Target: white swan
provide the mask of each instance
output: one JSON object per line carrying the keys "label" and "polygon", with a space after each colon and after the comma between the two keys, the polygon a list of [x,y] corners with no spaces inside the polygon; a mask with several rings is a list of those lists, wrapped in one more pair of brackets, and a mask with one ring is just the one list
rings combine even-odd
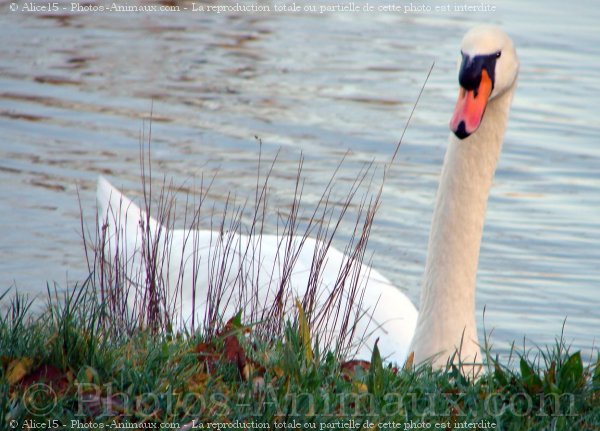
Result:
{"label": "white swan", "polygon": [[[231,231],[225,232],[203,230],[165,229],[101,176],[98,181],[97,197],[99,214],[103,222],[105,259],[113,263],[119,261],[129,281],[127,299],[130,310],[140,306],[147,284],[146,275],[148,256],[154,253],[162,266],[156,271],[167,289],[176,326],[190,325],[194,317],[196,328],[203,320],[206,310],[209,285],[222,285],[225,291],[224,299],[218,310],[224,319],[233,317],[240,308],[252,311],[259,321],[270,313],[281,283],[285,284],[284,307],[286,311],[295,311],[295,299],[303,297],[309,285],[317,286],[316,309],[320,309],[327,301],[334,300],[336,309],[344,310],[349,302],[354,306],[349,327],[343,324],[342,316],[334,315],[321,322],[317,334],[321,342],[334,345],[344,327],[353,333],[358,342],[351,347],[361,357],[370,358],[373,345],[378,337],[381,351],[398,361],[404,359],[416,324],[417,312],[410,300],[377,271],[363,264],[353,263],[343,253],[312,238],[297,236],[258,235],[250,236]],[[356,276],[358,289],[367,288],[360,307],[348,300],[351,295],[347,290]],[[316,253],[326,250],[320,270],[311,269]],[[342,271],[348,271],[347,281],[342,289],[334,289],[343,278]],[[290,259],[289,249],[298,254]],[[156,251],[148,252],[148,244]],[[318,273],[318,280],[310,279]],[[241,289],[243,297],[237,298]]]}
{"label": "white swan", "polygon": [[[487,199],[500,151],[518,71],[518,61],[511,39],[497,27],[479,26],[468,32],[462,42],[462,61],[459,74],[460,89],[458,102],[450,124],[452,131],[443,169],[433,217],[419,315],[408,298],[377,271],[364,265],[353,269],[366,288],[362,304],[354,307],[350,327],[358,341],[355,347],[358,357],[369,358],[376,339],[383,356],[401,364],[412,350],[416,364],[432,359],[435,367],[442,367],[458,349],[462,361],[481,361],[475,321],[475,280]],[[269,312],[281,281],[286,280],[287,292],[285,309],[293,309],[295,298],[303,298],[315,252],[324,246],[315,240],[297,237],[282,239],[302,246],[292,266],[283,268],[284,249],[281,236],[263,235],[258,248],[253,238],[235,233],[222,233],[205,230],[193,231],[165,229],[100,176],[98,183],[97,201],[106,235],[105,255],[112,262],[117,251],[127,264],[127,273],[132,280],[147,272],[142,255],[147,246],[143,228],[148,224],[160,252],[168,247],[168,258],[159,272],[171,297],[175,298],[176,325],[189,324],[193,316],[197,325],[204,317],[209,280],[214,276],[214,256],[225,256],[228,272],[220,275],[225,286],[238,286],[244,280],[249,284],[237,303]],[[329,247],[320,272],[317,300],[321,305],[339,280],[340,269],[349,262],[343,253]],[[317,329],[320,340],[334,341],[345,327],[337,316],[331,316]],[[228,318],[237,311],[236,300],[222,304],[221,314]],[[128,298],[131,307],[135,307],[135,298],[144,294],[134,283]],[[335,296],[342,310],[348,302],[348,292]]]}

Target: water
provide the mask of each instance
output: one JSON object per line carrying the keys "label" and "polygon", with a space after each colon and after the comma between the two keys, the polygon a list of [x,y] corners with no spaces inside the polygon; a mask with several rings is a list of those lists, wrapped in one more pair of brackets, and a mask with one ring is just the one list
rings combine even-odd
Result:
{"label": "water", "polygon": [[[560,335],[564,319],[566,340],[589,354],[600,333],[600,221],[600,123],[597,112],[600,93],[600,36],[596,28],[600,14],[592,1],[570,4],[567,12],[560,1],[532,3],[509,1],[496,4],[496,11],[484,13],[220,13],[41,13],[11,12],[7,3],[0,6],[0,238],[0,286],[33,294],[45,292],[47,282],[69,287],[87,275],[81,238],[78,188],[85,222],[93,226],[95,180],[102,173],[130,194],[139,197],[139,137],[152,111],[152,152],[154,175],[198,187],[203,176],[216,176],[209,198],[219,205],[232,190],[240,199],[254,196],[260,137],[264,158],[271,159],[280,150],[271,188],[271,208],[289,201],[298,159],[303,153],[308,184],[305,203],[314,203],[345,151],[351,151],[340,175],[341,191],[353,180],[362,163],[374,160],[379,170],[388,161],[431,63],[435,67],[385,188],[381,207],[370,241],[374,265],[417,302],[434,195],[448,132],[447,125],[456,95],[455,65],[460,40],[466,29],[481,21],[499,24],[514,37],[523,66],[505,144],[490,200],[478,277],[478,316],[481,329],[484,306],[486,329],[494,329],[492,341],[503,352],[511,342],[546,345]],[[337,246],[341,247],[353,226],[343,226]]]}

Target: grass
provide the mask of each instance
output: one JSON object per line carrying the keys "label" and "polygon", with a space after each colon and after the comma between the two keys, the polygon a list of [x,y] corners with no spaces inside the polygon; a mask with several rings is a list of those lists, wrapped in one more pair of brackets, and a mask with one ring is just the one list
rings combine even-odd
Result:
{"label": "grass", "polygon": [[465,379],[453,365],[442,371],[433,371],[427,366],[398,368],[382,364],[376,351],[369,362],[342,362],[333,353],[323,351],[304,329],[305,321],[286,322],[281,339],[267,343],[253,336],[252,328],[244,327],[238,315],[209,339],[199,334],[153,333],[150,328],[128,335],[102,331],[101,315],[107,311],[89,280],[76,290],[62,296],[49,289],[47,310],[36,317],[27,316],[29,302],[19,295],[14,298],[0,322],[0,353],[2,361],[0,380],[0,428],[31,429],[47,424],[51,428],[95,428],[117,424],[130,429],[135,424],[141,429],[163,426],[175,429],[199,429],[213,427],[240,429],[254,427],[318,429],[412,429],[597,430],[600,425],[600,363],[583,365],[579,352],[570,352],[560,340],[546,351],[513,356],[516,363],[503,365],[489,358],[489,371],[476,381]]}

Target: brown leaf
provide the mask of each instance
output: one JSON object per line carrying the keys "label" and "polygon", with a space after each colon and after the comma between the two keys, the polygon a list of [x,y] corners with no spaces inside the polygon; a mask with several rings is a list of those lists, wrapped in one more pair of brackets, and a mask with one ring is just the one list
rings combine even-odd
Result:
{"label": "brown leaf", "polygon": [[236,325],[234,323],[235,316],[228,320],[222,329],[217,334],[218,337],[222,337],[227,335],[236,329]]}
{"label": "brown leaf", "polygon": [[204,342],[200,343],[199,343],[195,346],[194,351],[202,356],[206,356],[208,354],[214,354],[214,346],[211,344]]}
{"label": "brown leaf", "polygon": [[208,373],[212,373],[216,368],[216,363],[220,357],[217,353],[213,344],[202,342],[197,345],[194,350],[198,355],[198,359],[201,364],[204,364]]}
{"label": "brown leaf", "polygon": [[225,358],[227,361],[236,365],[241,376],[244,381],[248,381],[250,377],[250,367],[247,360],[245,352],[238,340],[237,335],[243,329],[239,323],[239,315],[233,317],[226,323],[224,327],[217,335],[220,337],[224,337],[224,349],[223,353]]}
{"label": "brown leaf", "polygon": [[206,385],[210,378],[209,374],[203,372],[199,372],[194,374],[188,379],[187,386],[187,390],[191,392],[201,393],[204,392]]}
{"label": "brown leaf", "polygon": [[352,360],[341,363],[341,373],[343,378],[347,381],[351,381],[356,373],[356,368],[361,369],[366,372],[370,369],[370,362],[363,360]]}
{"label": "brown leaf", "polygon": [[87,383],[97,383],[99,380],[98,372],[93,367],[87,366],[84,370],[84,375]]}
{"label": "brown leaf", "polygon": [[277,366],[273,366],[270,370],[275,376],[279,378],[283,377],[285,373],[283,369]]}
{"label": "brown leaf", "polygon": [[24,357],[19,359],[15,359],[10,362],[7,369],[7,374],[6,374],[9,385],[13,385],[17,383],[23,379],[30,371],[32,367],[33,363],[32,358]]}
{"label": "brown leaf", "polygon": [[53,365],[43,364],[34,371],[30,373],[21,380],[20,385],[26,387],[39,383],[44,383],[50,386],[56,392],[62,393],[66,390],[69,384],[69,380],[68,375]]}
{"label": "brown leaf", "polygon": [[208,374],[216,369],[217,361],[222,360],[236,365],[241,376],[244,381],[249,381],[252,374],[258,369],[262,368],[264,375],[264,368],[248,360],[246,356],[245,352],[238,339],[237,334],[242,333],[247,333],[247,329],[242,326],[239,321],[240,317],[237,315],[230,319],[221,330],[217,332],[216,337],[223,339],[224,347],[222,352],[217,352],[214,342],[204,342],[197,344],[194,350],[199,356],[199,361],[205,364]]}
{"label": "brown leaf", "polygon": [[245,353],[238,340],[235,334],[230,334],[225,338],[224,353],[226,360],[237,365],[239,373],[246,382],[249,378],[249,368],[247,362]]}

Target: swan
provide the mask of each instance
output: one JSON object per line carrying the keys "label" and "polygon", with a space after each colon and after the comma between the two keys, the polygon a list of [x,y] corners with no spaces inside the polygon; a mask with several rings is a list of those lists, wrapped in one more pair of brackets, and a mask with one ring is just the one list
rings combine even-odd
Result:
{"label": "swan", "polygon": [[[353,346],[356,357],[370,358],[375,341],[383,357],[401,364],[412,351],[414,364],[430,361],[436,369],[445,366],[449,359],[474,364],[482,362],[475,319],[475,294],[477,266],[488,196],[502,144],[518,73],[519,63],[513,43],[507,34],[495,26],[482,25],[472,29],[463,37],[459,70],[459,95],[450,124],[451,133],[444,161],[432,219],[419,313],[410,300],[381,273],[365,264],[359,264],[353,271],[364,291],[361,301],[351,302],[349,293],[343,289],[335,295],[341,310],[351,304],[350,323],[343,324],[338,315],[332,315],[316,326],[318,339],[334,341],[351,330],[357,342]],[[159,272],[173,303],[175,325],[179,327],[201,322],[205,314],[216,255],[226,260],[227,271],[218,275],[223,286],[234,287],[247,280],[252,284],[238,291],[236,300],[224,301],[219,312],[225,317],[234,315],[237,309],[252,306],[263,316],[271,312],[273,301],[279,300],[278,287],[283,283],[286,287],[285,312],[295,308],[295,301],[303,296],[310,282],[311,267],[316,251],[323,250],[325,254],[316,287],[316,306],[322,306],[340,284],[340,269],[348,265],[348,258],[341,252],[315,239],[296,236],[262,235],[258,246],[254,237],[236,232],[201,230],[169,229],[150,216],[101,176],[98,180],[97,195],[98,210],[102,221],[105,259],[113,262],[120,257],[125,264],[128,280],[134,280],[147,272],[144,250],[148,250],[148,231],[154,238],[162,265]],[[136,299],[144,295],[144,284],[131,283],[127,298],[130,309],[136,307]],[[292,263],[284,264],[284,253],[290,244],[299,251]],[[168,250],[168,259],[162,260],[161,250]]]}
{"label": "swan", "polygon": [[[180,328],[198,325],[204,318],[212,285],[223,285],[224,297],[218,311],[223,318],[231,318],[241,309],[252,310],[252,321],[261,321],[273,312],[272,304],[279,300],[279,286],[285,285],[284,312],[295,311],[297,298],[303,298],[309,286],[317,287],[315,310],[325,309],[327,302],[333,300],[333,310],[344,310],[350,305],[352,311],[348,313],[349,325],[344,322],[344,313],[327,316],[316,316],[314,324],[321,345],[336,345],[336,339],[356,338],[356,342],[347,347],[359,357],[370,358],[377,338],[379,348],[388,357],[400,361],[405,357],[417,321],[417,311],[409,299],[378,271],[357,260],[353,260],[323,241],[301,235],[248,235],[233,231],[167,229],[109,183],[104,177],[99,176],[97,188],[97,200],[102,233],[100,242],[103,259],[113,264],[117,261],[128,280],[126,297],[129,310],[140,310],[147,284],[145,280],[148,262],[148,244],[155,252],[157,262],[164,262],[157,272],[167,289],[167,296],[174,326]],[[315,254],[321,254],[319,269],[314,269]],[[346,291],[356,285],[354,293]],[[291,259],[288,250],[293,250]]]}

